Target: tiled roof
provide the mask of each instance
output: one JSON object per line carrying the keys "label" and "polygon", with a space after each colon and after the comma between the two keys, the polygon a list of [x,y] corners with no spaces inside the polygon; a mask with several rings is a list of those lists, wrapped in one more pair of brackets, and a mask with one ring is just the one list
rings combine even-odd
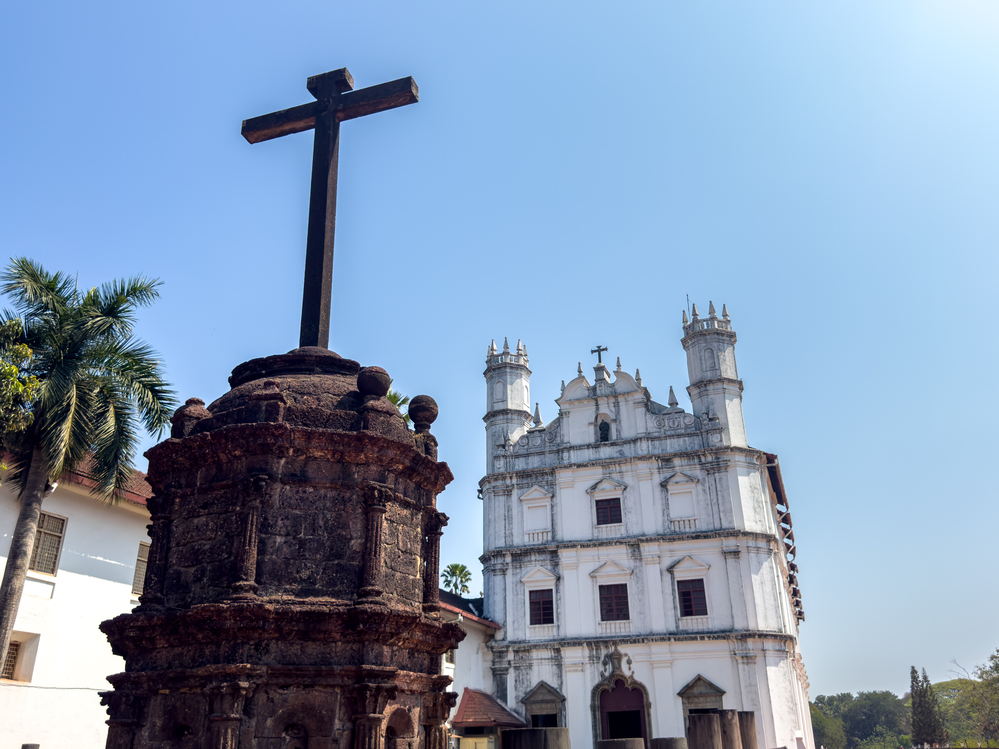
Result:
{"label": "tiled roof", "polygon": [[466,687],[451,724],[456,727],[492,726],[498,727],[519,728],[525,727],[526,723],[508,710],[492,696],[483,691]]}
{"label": "tiled roof", "polygon": [[[144,506],[147,500],[153,496],[152,490],[146,479],[146,474],[133,469],[130,479],[126,485],[123,497],[125,501]],[[73,471],[64,473],[62,479],[91,489],[95,484],[89,472],[90,463],[89,458],[84,461]]]}
{"label": "tiled roof", "polygon": [[484,598],[470,599],[465,599],[440,587],[439,592],[439,600],[444,609],[460,614],[493,629],[501,629],[500,625],[484,617]]}

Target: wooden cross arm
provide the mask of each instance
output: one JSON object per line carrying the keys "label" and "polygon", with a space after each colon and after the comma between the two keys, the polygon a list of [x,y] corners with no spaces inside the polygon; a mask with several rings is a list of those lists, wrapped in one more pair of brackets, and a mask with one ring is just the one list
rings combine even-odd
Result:
{"label": "wooden cross arm", "polygon": [[308,130],[315,127],[316,117],[322,110],[324,102],[315,101],[310,103],[253,118],[248,120],[244,120],[242,124],[241,133],[246,140],[252,144],[291,134]]}
{"label": "wooden cross arm", "polygon": [[419,91],[417,85],[411,76],[386,83],[342,94],[333,100],[333,105],[336,109],[336,118],[340,122],[414,103],[419,100]]}

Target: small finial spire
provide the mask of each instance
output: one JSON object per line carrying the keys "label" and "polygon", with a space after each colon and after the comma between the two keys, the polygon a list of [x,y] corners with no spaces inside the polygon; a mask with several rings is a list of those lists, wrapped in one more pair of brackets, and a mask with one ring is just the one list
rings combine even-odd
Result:
{"label": "small finial spire", "polygon": [[699,314],[696,303],[695,302],[692,306],[692,319],[696,320],[699,316]]}
{"label": "small finial spire", "polygon": [[495,339],[492,339],[489,347],[488,352],[489,355],[493,355],[497,353],[497,347],[495,341]]}
{"label": "small finial spire", "polygon": [[509,346],[507,337],[504,338],[504,342],[503,351],[505,352],[509,352]]}
{"label": "small finial spire", "polygon": [[640,373],[640,369],[636,368],[636,373],[635,377],[636,383],[640,386],[642,386],[642,379]]}
{"label": "small finial spire", "polygon": [[674,393],[672,385],[670,386],[668,404],[671,408],[675,408],[678,404],[678,402]]}
{"label": "small finial spire", "polygon": [[582,375],[583,373],[581,362],[579,362],[578,365],[577,369],[577,373],[578,375]]}
{"label": "small finial spire", "polygon": [[727,308],[727,307],[724,303],[723,305],[722,318],[725,320],[730,320],[729,314]]}
{"label": "small finial spire", "polygon": [[716,312],[712,301],[709,300],[709,316],[713,318],[716,317]]}
{"label": "small finial spire", "polygon": [[543,426],[543,421],[540,414],[540,409],[539,404],[540,403],[536,402],[536,406],[534,414],[533,421],[534,427],[539,427]]}
{"label": "small finial spire", "polygon": [[517,353],[522,353],[523,349],[523,345],[521,339],[518,339],[517,344]]}
{"label": "small finial spire", "polygon": [[688,316],[686,310],[684,310],[682,314],[682,321],[683,325],[687,325],[689,322]]}
{"label": "small finial spire", "polygon": [[527,354],[527,351],[526,344],[524,344],[522,350],[523,354],[526,358]]}
{"label": "small finial spire", "polygon": [[622,366],[620,357],[617,357],[616,366],[616,370],[614,371],[620,371],[622,370]]}

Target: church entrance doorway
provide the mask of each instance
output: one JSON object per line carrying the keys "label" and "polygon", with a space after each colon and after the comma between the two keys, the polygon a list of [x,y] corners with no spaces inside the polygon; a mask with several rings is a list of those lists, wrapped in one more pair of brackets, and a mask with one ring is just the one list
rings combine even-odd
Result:
{"label": "church entrance doorway", "polygon": [[641,689],[628,687],[623,679],[617,679],[612,689],[601,691],[600,698],[601,739],[641,738],[648,743],[648,735],[645,717],[645,696]]}

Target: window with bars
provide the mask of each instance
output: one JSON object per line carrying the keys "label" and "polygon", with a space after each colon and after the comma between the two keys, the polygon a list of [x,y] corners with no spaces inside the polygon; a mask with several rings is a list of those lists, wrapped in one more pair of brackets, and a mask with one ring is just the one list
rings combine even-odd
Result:
{"label": "window with bars", "polygon": [[599,592],[601,621],[611,621],[630,620],[630,615],[628,599],[627,584],[614,584],[612,585],[599,585]]}
{"label": "window with bars", "polygon": [[529,591],[530,616],[530,625],[554,624],[553,594],[553,589],[545,589],[543,590],[535,590]]}
{"label": "window with bars", "polygon": [[704,584],[703,579],[677,580],[677,589],[680,606],[680,617],[699,616],[704,616],[708,614]]}
{"label": "window with bars", "polygon": [[597,525],[601,525],[618,524],[622,523],[621,503],[620,498],[614,498],[610,499],[595,500]]}
{"label": "window with bars", "polygon": [[63,539],[66,519],[42,512],[40,517],[31,559],[29,565],[30,570],[52,575],[56,573],[59,553]]}
{"label": "window with bars", "polygon": [[21,643],[11,641],[3,663],[2,675],[0,673],[0,678],[4,679],[13,680]]}
{"label": "window with bars", "polygon": [[140,596],[143,592],[144,584],[144,580],[148,563],[150,544],[142,542],[139,547],[131,591],[134,596]]}

